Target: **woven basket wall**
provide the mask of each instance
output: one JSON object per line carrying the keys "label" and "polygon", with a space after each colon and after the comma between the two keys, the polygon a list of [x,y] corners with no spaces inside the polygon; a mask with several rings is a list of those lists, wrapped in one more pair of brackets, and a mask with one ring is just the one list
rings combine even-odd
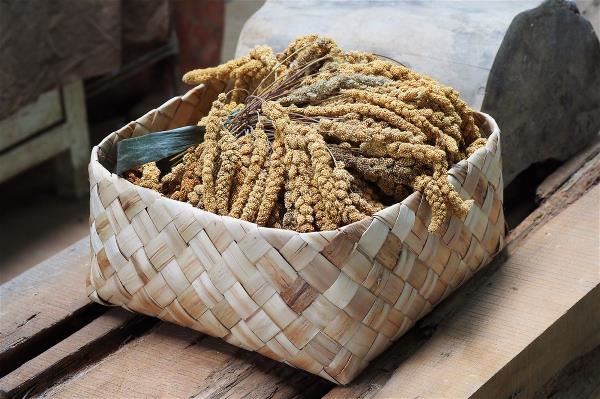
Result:
{"label": "woven basket wall", "polygon": [[451,292],[487,263],[502,246],[505,232],[502,205],[502,182],[499,131],[493,119],[483,114],[477,114],[478,124],[489,137],[487,145],[448,171],[448,178],[464,199],[474,199],[474,205],[464,220],[453,216],[438,235],[428,234],[427,227],[431,209],[418,192],[364,220],[333,231],[306,233],[259,227],[253,223],[216,215],[164,197],[154,191],[136,186],[110,172],[114,168],[117,142],[122,139],[196,123],[208,109],[214,94],[199,86],[181,97],[175,98],[109,136],[93,149],[89,169],[91,197],[90,231],[92,258],[88,286],[89,297],[98,303],[119,305],[129,310],[161,318],[223,339],[232,344],[321,376],[338,384],[347,384],[378,355]]}

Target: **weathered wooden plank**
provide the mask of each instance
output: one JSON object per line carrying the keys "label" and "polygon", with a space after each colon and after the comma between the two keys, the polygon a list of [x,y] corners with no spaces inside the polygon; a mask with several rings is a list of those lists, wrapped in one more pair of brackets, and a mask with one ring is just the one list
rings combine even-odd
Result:
{"label": "weathered wooden plank", "polygon": [[41,94],[36,101],[23,107],[18,111],[7,118],[0,121],[0,152],[34,134],[61,122],[64,118],[59,88],[51,91]]}
{"label": "weathered wooden plank", "polygon": [[92,363],[100,359],[130,339],[133,329],[137,335],[145,332],[149,326],[156,324],[155,320],[130,313],[122,309],[118,308],[109,311],[39,355],[0,379],[0,397],[3,393],[7,397],[20,397],[27,393],[31,394],[41,387],[45,387],[53,381],[76,371],[84,365]]}
{"label": "weathered wooden plank", "polygon": [[68,143],[68,151],[60,154],[54,159],[54,168],[57,174],[56,187],[59,194],[78,198],[82,198],[89,194],[89,185],[87,169],[90,155],[90,143],[87,120],[87,113],[85,101],[85,91],[81,79],[62,87],[62,91],[66,123],[59,127]]}
{"label": "weathered wooden plank", "polygon": [[[34,104],[25,108],[23,115],[16,114],[14,119],[10,118],[6,121],[0,121],[0,181],[4,181],[39,163],[53,158],[57,175],[63,178],[57,180],[58,193],[82,197],[88,192],[87,167],[90,147],[85,106],[85,95],[82,81],[78,80],[40,97],[41,104],[39,107]],[[33,130],[38,123],[42,125],[38,130]]]}
{"label": "weathered wooden plank", "polygon": [[20,145],[12,148],[0,155],[0,181],[5,181],[32,166],[49,159],[69,148],[69,138],[64,133],[62,129],[52,129],[38,136],[34,137]]}
{"label": "weathered wooden plank", "polygon": [[258,354],[237,349],[237,355],[222,368],[215,370],[196,388],[196,392],[191,397],[198,398],[216,399],[225,398],[236,398],[249,396],[257,398],[319,398],[330,389],[332,384],[315,376],[271,360]]}
{"label": "weathered wooden plank", "polygon": [[600,140],[590,146],[590,147],[566,162],[562,165],[542,182],[536,189],[536,200],[540,203],[544,201],[557,191],[563,183],[564,183],[579,170],[589,161],[595,157],[600,151]]}
{"label": "weathered wooden plank", "polygon": [[[588,161],[580,168],[571,175],[566,182],[551,195],[546,201],[542,202],[538,208],[524,219],[511,233],[509,238],[509,242],[519,243],[532,231],[553,218],[597,184],[600,180],[600,154],[596,154],[593,158]],[[590,209],[597,209],[597,207]]]}
{"label": "weathered wooden plank", "polygon": [[104,359],[45,392],[42,397],[88,397],[103,398],[126,397],[184,397],[215,398],[238,397],[251,393],[257,397],[271,397],[287,398],[309,394],[314,397],[325,392],[330,385],[321,379],[293,369],[260,356],[234,347],[219,339],[206,336],[192,330],[166,323],[162,323],[148,334],[126,345]]}
{"label": "weathered wooden plank", "polygon": [[544,382],[574,358],[590,350],[600,343],[600,319],[588,315],[600,296],[600,277],[598,273],[600,237],[598,229],[600,222],[597,206],[600,194],[600,186],[596,187],[528,237],[490,279],[487,284],[464,303],[453,316],[437,325],[437,330],[428,343],[401,364],[377,396],[383,398],[395,395],[402,397],[529,397]]}
{"label": "weathered wooden plank", "polygon": [[55,256],[4,284],[0,288],[0,375],[4,375],[59,341],[66,335],[78,329],[106,310],[105,308],[92,304],[86,296],[84,280],[88,268],[89,248],[88,239],[85,238]]}
{"label": "weathered wooden plank", "polygon": [[[574,359],[598,347],[600,343],[600,319],[589,316],[600,303],[600,285],[598,285],[579,301],[552,325],[533,341],[472,395],[473,398],[507,397],[515,398],[529,398],[554,375]],[[572,396],[581,398],[586,396]]]}

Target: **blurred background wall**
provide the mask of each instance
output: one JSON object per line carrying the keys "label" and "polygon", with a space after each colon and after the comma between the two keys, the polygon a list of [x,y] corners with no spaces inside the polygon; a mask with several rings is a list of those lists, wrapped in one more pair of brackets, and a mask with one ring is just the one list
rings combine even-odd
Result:
{"label": "blurred background wall", "polygon": [[50,1],[28,0],[0,0],[0,7],[0,151],[0,254],[0,284],[88,235],[87,164],[90,148],[109,133],[187,89],[179,80],[186,70],[216,65],[233,57],[241,28],[247,19],[263,4],[265,0],[60,0]]}

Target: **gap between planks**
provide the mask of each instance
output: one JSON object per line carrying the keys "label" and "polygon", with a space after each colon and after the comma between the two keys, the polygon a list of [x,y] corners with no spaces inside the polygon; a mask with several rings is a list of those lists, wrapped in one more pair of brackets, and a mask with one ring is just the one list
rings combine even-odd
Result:
{"label": "gap between planks", "polygon": [[131,339],[144,333],[158,321],[149,318],[133,314],[121,309],[112,309],[74,333],[34,358],[26,362],[6,376],[1,381],[1,393],[8,397],[21,397],[28,396],[45,387],[52,384],[74,370],[84,365],[94,363]]}
{"label": "gap between planks", "polygon": [[[600,153],[600,139],[598,137],[595,142],[589,145],[589,147],[583,151],[567,161],[543,181],[536,189],[536,200],[539,204],[544,201],[557,191],[562,185],[578,171],[582,169],[581,166],[587,163],[594,158]],[[597,134],[600,136],[600,132]]]}
{"label": "gap between planks", "polygon": [[106,308],[91,303],[85,294],[84,276],[88,267],[89,247],[86,239],[80,241],[39,265],[27,271],[16,278],[0,286],[0,376],[4,375],[76,331],[106,311]]}

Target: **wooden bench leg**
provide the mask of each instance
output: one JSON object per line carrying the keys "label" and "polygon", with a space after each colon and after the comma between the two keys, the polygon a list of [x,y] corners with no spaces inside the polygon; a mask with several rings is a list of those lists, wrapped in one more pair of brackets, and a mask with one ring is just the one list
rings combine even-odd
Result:
{"label": "wooden bench leg", "polygon": [[56,180],[57,190],[60,195],[71,197],[81,198],[88,195],[89,189],[87,170],[87,165],[89,161],[90,151],[90,146],[85,103],[85,97],[82,80],[79,80],[64,87],[62,91],[63,95],[65,118],[65,124],[60,128],[64,129],[64,135],[65,139],[69,140],[69,149],[57,156],[54,160],[54,165],[56,173]]}

